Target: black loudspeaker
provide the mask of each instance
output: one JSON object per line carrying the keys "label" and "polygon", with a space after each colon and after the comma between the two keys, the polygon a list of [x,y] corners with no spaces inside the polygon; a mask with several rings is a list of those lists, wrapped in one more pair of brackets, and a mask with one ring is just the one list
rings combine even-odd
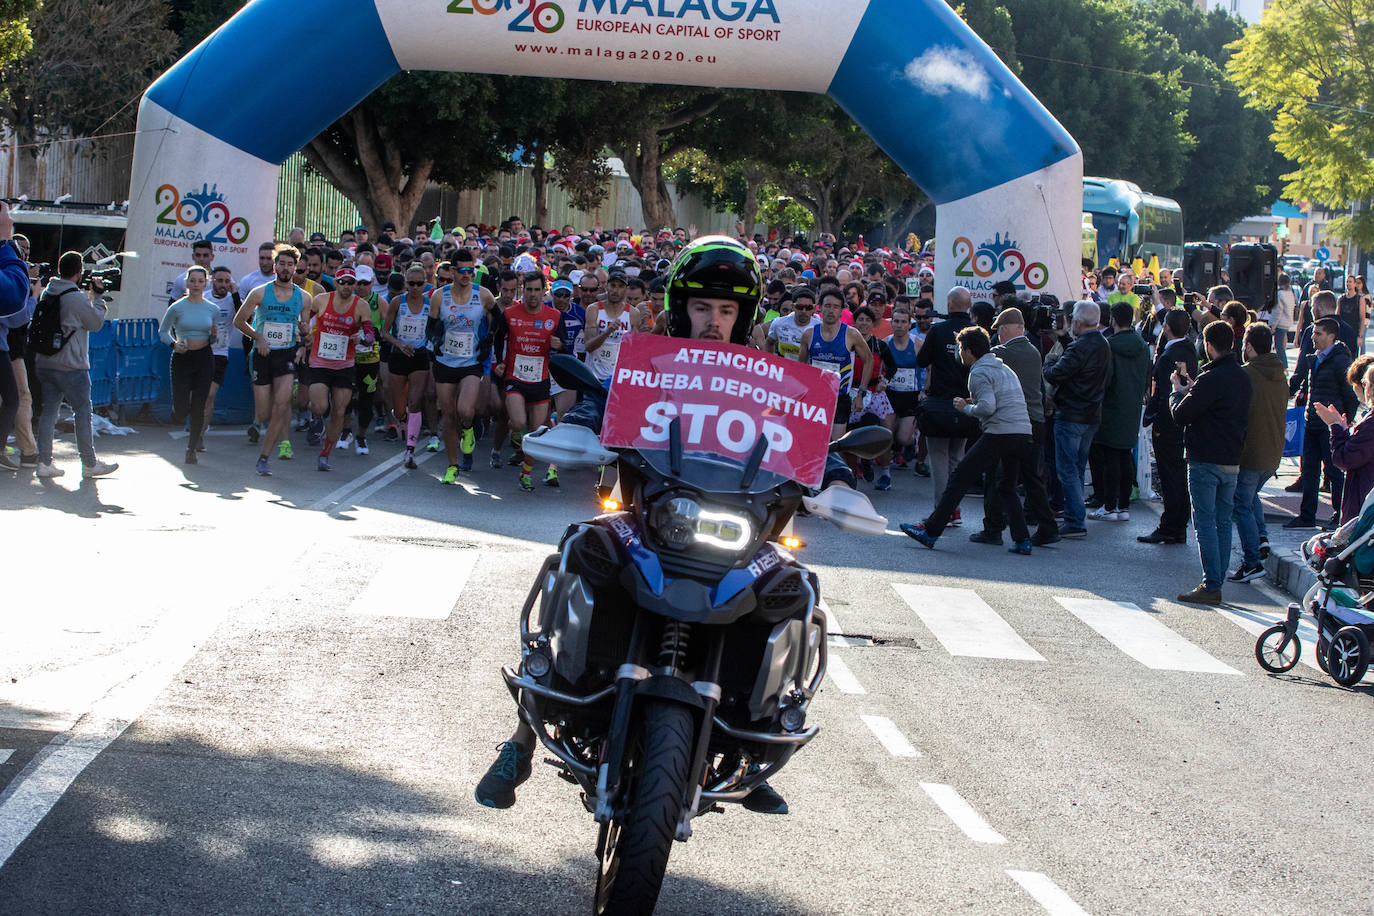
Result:
{"label": "black loudspeaker", "polygon": [[1229,276],[1233,298],[1257,313],[1271,311],[1276,303],[1278,252],[1272,244],[1235,244],[1230,247]]}
{"label": "black loudspeaker", "polygon": [[1205,294],[1213,286],[1219,284],[1223,260],[1223,251],[1220,245],[1206,242],[1186,243],[1184,250],[1182,280],[1185,290]]}

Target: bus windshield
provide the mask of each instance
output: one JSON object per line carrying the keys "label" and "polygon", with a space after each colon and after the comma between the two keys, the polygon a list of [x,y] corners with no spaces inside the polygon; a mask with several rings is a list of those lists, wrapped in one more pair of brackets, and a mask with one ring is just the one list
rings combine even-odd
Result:
{"label": "bus windshield", "polygon": [[1109,214],[1091,213],[1092,226],[1097,230],[1097,258],[1099,267],[1108,264],[1112,258],[1116,258],[1118,263],[1122,263],[1122,250],[1125,243],[1126,223],[1124,218]]}

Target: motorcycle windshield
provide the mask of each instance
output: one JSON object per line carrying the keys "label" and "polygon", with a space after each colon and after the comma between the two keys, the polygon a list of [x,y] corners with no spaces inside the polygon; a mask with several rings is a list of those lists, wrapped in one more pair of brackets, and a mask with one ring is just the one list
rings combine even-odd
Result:
{"label": "motorcycle windshield", "polygon": [[634,333],[623,341],[609,393],[601,440],[605,447],[636,449],[658,472],[711,492],[764,492],[790,479],[811,487],[821,485],[839,387],[838,374],[723,342],[677,339]]}

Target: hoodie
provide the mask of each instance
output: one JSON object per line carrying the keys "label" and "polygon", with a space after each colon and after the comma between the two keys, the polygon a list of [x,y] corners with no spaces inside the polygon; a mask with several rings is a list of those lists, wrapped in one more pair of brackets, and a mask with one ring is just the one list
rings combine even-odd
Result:
{"label": "hoodie", "polygon": [[72,281],[53,277],[44,291],[43,295],[59,296],[61,307],[61,327],[64,335],[71,335],[64,346],[54,355],[35,354],[35,368],[59,371],[89,370],[89,332],[99,330],[104,323],[107,311],[106,303],[98,297],[96,303],[92,303],[86,292],[82,291]]}

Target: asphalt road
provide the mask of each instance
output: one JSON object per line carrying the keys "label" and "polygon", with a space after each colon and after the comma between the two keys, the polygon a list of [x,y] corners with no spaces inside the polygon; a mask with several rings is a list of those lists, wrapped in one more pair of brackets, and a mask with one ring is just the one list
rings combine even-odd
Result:
{"label": "asphalt road", "polygon": [[[471,791],[515,717],[497,668],[516,657],[515,614],[540,564],[567,523],[594,513],[589,473],[565,473],[563,489],[521,493],[512,471],[481,467],[458,488],[440,487],[441,456],[404,472],[393,448],[376,442],[372,456],[337,455],[333,474],[317,473],[304,446],[269,479],[252,475],[254,452],[237,430],[213,438],[198,467],[179,465],[185,442],[150,428],[98,444],[122,469],[99,483],[0,478],[9,600],[0,621],[0,913],[578,913],[590,910],[596,829],[569,786],[540,764],[509,812],[476,806]],[[1138,546],[1156,516],[1138,507],[1128,523],[1091,522],[1090,538],[1019,556],[964,541],[981,512],[976,498],[932,553],[894,532],[897,522],[919,518],[931,504],[930,483],[900,474],[892,492],[873,494],[893,530],[863,539],[806,519],[798,527],[845,638],[831,650],[832,672],[811,716],[822,732],[776,782],[792,813],[776,818],[735,809],[698,819],[692,841],[674,848],[660,913],[1197,913],[1332,912],[1368,909],[1374,799],[1364,790],[1374,689],[1343,690],[1305,663],[1286,676],[1266,676],[1253,660],[1253,630],[1284,612],[1279,596],[1254,586],[1227,586],[1228,608],[1198,609],[1171,600],[1200,578],[1193,548]],[[58,458],[76,468],[70,441]]]}

